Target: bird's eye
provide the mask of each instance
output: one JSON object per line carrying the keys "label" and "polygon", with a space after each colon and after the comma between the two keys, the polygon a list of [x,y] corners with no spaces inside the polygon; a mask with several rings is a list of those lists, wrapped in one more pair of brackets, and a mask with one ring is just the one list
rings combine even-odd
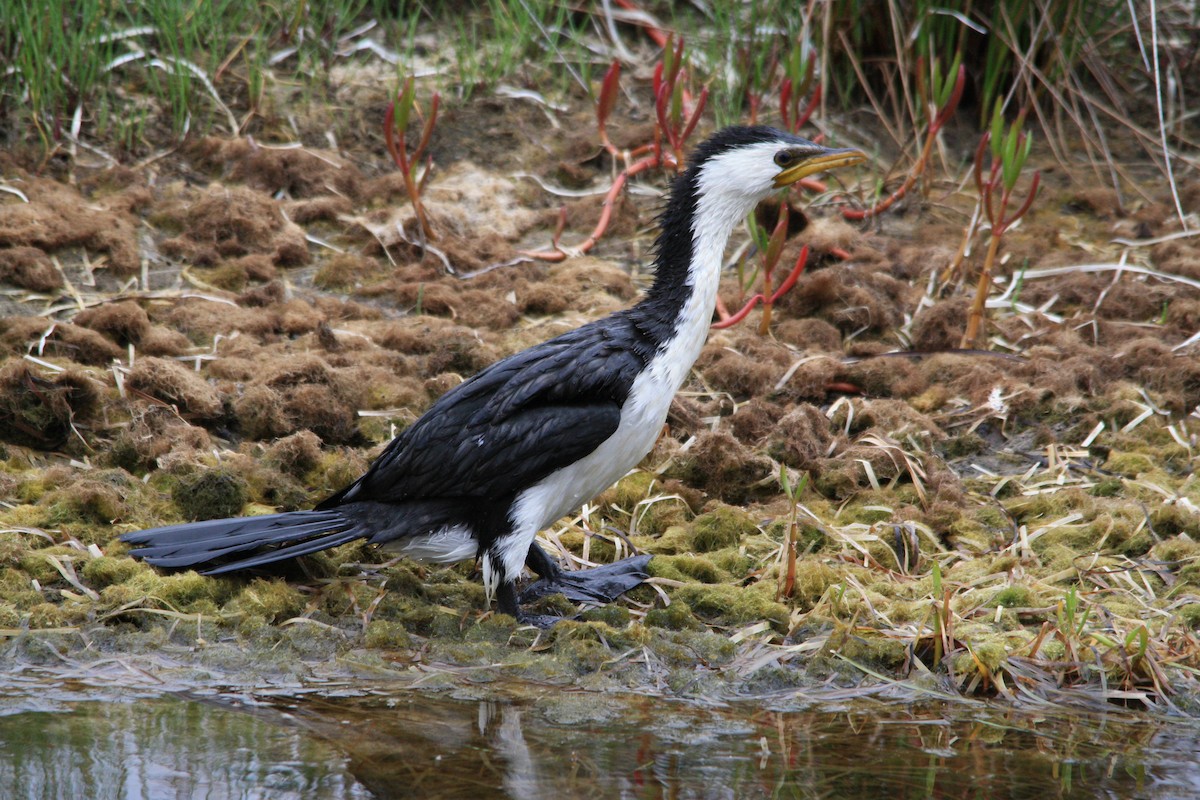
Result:
{"label": "bird's eye", "polygon": [[790,151],[784,150],[776,153],[774,157],[774,162],[780,167],[786,168],[794,164],[796,160],[796,156]]}

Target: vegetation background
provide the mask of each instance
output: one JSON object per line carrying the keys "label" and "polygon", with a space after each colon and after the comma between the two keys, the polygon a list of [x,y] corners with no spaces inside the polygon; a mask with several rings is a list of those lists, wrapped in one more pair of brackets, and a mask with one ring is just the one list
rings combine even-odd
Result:
{"label": "vegetation background", "polygon": [[[779,691],[826,681],[881,692],[944,693],[1194,712],[1200,658],[1200,488],[1195,479],[1200,390],[1200,253],[1197,249],[1197,8],[1190,2],[830,2],[584,3],[538,0],[477,4],[323,0],[254,4],[176,0],[29,0],[0,16],[0,390],[0,630],[6,659],[45,666],[117,653],[154,654],[159,672],[201,664],[231,680],[335,668],[420,673],[479,665],[506,674],[689,696]],[[691,143],[719,126],[754,119],[869,151],[873,164],[760,210],[731,254],[720,321],[662,441],[641,469],[545,537],[547,546],[575,566],[651,551],[656,578],[626,600],[541,633],[486,614],[468,566],[431,570],[352,548],[310,560],[287,575],[243,579],[160,574],[127,557],[119,533],[183,519],[304,507],[341,486],[433,398],[491,360],[630,302],[642,284],[656,200]]]}

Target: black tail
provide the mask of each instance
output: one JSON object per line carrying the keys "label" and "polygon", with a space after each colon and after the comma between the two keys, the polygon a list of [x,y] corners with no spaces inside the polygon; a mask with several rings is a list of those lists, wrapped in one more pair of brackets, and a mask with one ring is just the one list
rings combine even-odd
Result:
{"label": "black tail", "polygon": [[[215,574],[254,567],[313,553],[362,538],[367,535],[337,510],[319,511],[299,511],[254,517],[212,520],[156,528],[122,535],[120,540],[141,547],[131,552],[133,556],[158,567],[183,568],[210,565],[203,574]],[[231,560],[227,557],[248,552],[252,555]]]}

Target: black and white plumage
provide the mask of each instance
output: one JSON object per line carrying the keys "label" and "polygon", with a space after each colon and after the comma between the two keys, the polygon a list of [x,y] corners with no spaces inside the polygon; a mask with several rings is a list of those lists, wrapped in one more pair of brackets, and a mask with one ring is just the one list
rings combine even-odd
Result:
{"label": "black and white plumage", "polygon": [[142,547],[132,554],[162,567],[206,567],[209,574],[249,568],[315,552],[362,538],[415,558],[446,563],[479,557],[488,596],[496,596],[501,610],[523,619],[514,586],[525,564],[544,578],[539,593],[561,591],[572,599],[605,602],[642,581],[648,556],[596,569],[562,573],[535,543],[536,533],[614,484],[649,452],[662,429],[672,398],[685,380],[706,339],[712,318],[725,247],[734,228],[765,196],[810,174],[866,160],[858,150],[834,150],[765,126],[723,129],[696,149],[685,172],[676,179],[660,221],[654,282],[640,303],[494,363],[441,397],[425,414],[394,439],[363,476],[310,511],[178,525],[124,535],[123,540]]}

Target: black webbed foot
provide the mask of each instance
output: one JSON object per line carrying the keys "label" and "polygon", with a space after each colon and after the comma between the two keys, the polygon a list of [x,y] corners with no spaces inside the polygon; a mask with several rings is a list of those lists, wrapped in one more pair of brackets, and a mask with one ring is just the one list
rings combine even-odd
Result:
{"label": "black webbed foot", "polygon": [[544,630],[552,627],[566,618],[552,615],[530,613],[519,610],[516,616],[517,621],[523,625],[530,625]]}
{"label": "black webbed foot", "polygon": [[520,603],[528,603],[550,594],[561,593],[571,601],[601,604],[611,602],[625,592],[639,585],[649,577],[646,568],[651,559],[651,555],[640,555],[598,567],[568,572],[557,569],[547,570],[550,574],[542,573],[543,577],[524,589],[518,598]]}

